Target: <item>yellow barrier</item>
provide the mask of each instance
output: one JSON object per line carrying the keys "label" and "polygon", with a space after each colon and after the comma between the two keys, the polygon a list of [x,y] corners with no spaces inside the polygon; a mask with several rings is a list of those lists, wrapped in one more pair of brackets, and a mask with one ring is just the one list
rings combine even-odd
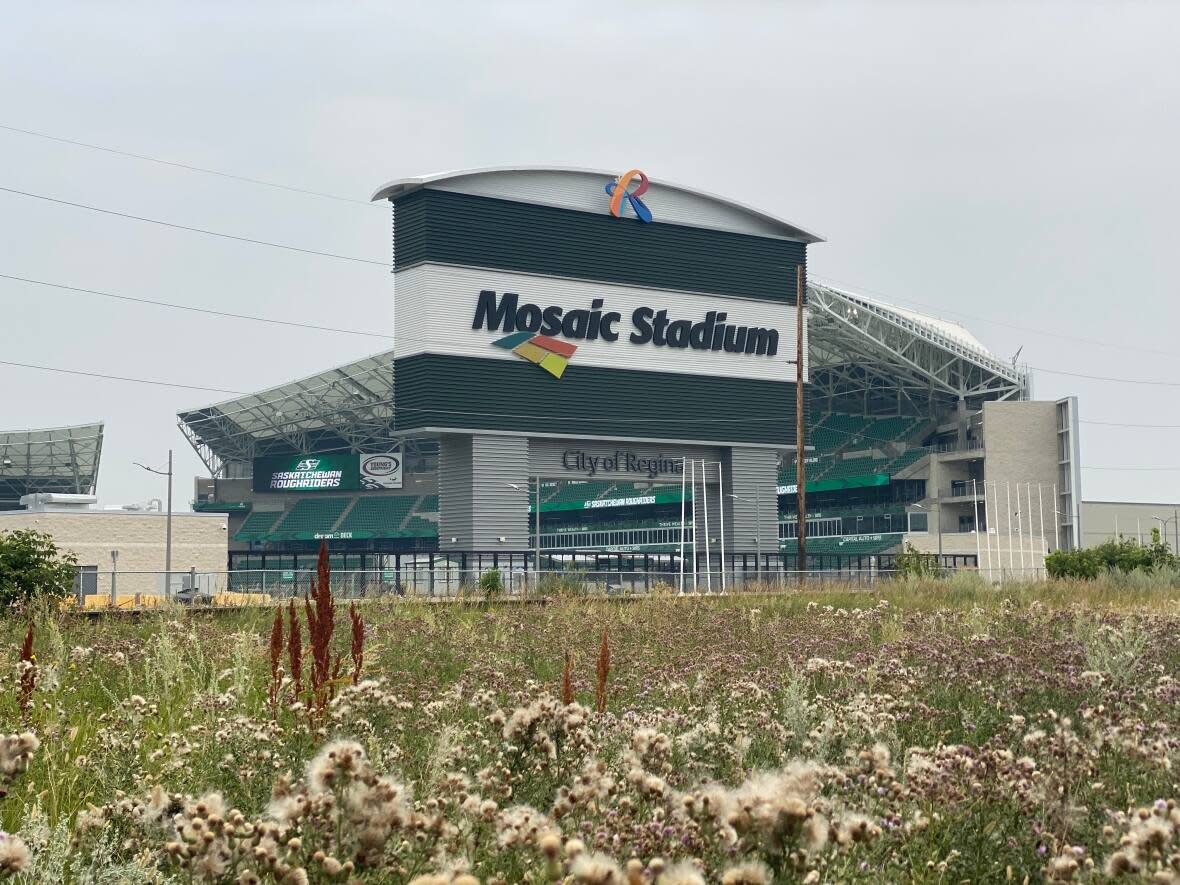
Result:
{"label": "yellow barrier", "polygon": [[[167,604],[163,596],[158,594],[117,594],[113,606],[110,594],[97,594],[85,596],[80,608],[87,611],[106,610],[113,608],[117,610],[137,610],[158,608]],[[263,606],[272,604],[274,600],[269,594],[253,593],[218,592],[207,598],[198,600],[194,605],[220,607]],[[63,608],[79,608],[77,600],[63,601]]]}

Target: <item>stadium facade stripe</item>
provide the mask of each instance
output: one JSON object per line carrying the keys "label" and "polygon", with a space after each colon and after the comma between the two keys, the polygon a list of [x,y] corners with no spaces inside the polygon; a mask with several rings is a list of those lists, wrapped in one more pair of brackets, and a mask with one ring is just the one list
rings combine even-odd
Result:
{"label": "stadium facade stripe", "polygon": [[789,240],[665,223],[640,224],[631,220],[575,210],[423,188],[397,200],[394,216],[394,266],[395,272],[427,262],[504,270],[551,276],[754,299],[794,304],[795,265],[805,262],[805,244]]}
{"label": "stadium facade stripe", "polygon": [[[422,354],[397,360],[394,378],[394,426],[399,432],[429,427],[478,428],[489,430],[650,439],[724,439],[756,445],[794,445],[794,411],[781,406],[774,415],[776,404],[794,405],[793,383],[697,375],[687,385],[683,374],[578,366],[575,357],[559,380],[523,361],[486,360],[468,357]],[[551,402],[554,414],[528,408],[528,403],[542,406]],[[541,412],[522,424],[520,413],[525,410]],[[605,402],[614,405],[613,413],[603,415]],[[577,414],[578,403],[585,405],[585,413]]]}

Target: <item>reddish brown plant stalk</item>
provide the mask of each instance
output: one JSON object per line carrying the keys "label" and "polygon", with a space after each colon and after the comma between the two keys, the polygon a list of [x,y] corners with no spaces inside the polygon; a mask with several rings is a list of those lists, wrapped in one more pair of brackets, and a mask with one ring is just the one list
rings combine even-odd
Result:
{"label": "reddish brown plant stalk", "polygon": [[355,685],[359,682],[364,660],[364,624],[354,601],[350,605],[351,633],[351,655],[353,663],[352,684]]}
{"label": "reddish brown plant stalk", "polygon": [[574,699],[574,694],[572,680],[572,656],[568,649],[565,653],[565,661],[562,678],[561,695],[562,702],[567,705],[573,703]]}
{"label": "reddish brown plant stalk", "polygon": [[611,661],[607,630],[604,628],[597,661],[596,708],[598,713],[604,713],[606,708],[607,692],[606,684],[610,669]]}
{"label": "reddish brown plant stalk", "polygon": [[316,713],[323,711],[333,692],[333,682],[339,674],[341,660],[338,655],[334,660],[331,651],[331,644],[335,623],[335,610],[334,599],[330,587],[330,567],[326,543],[321,543],[316,578],[310,595],[305,598],[305,609],[312,655],[311,690],[313,704],[309,704],[309,713],[313,705]]}
{"label": "reddish brown plant stalk", "polygon": [[281,656],[283,651],[284,629],[282,607],[276,607],[269,643],[270,663],[270,671],[271,677],[269,689],[269,699],[272,715],[272,720],[277,720],[278,703],[281,678],[280,671]]}
{"label": "reddish brown plant stalk", "polygon": [[288,648],[289,670],[293,685],[293,701],[297,702],[302,688],[302,636],[301,623],[297,614],[295,598],[293,596],[289,603],[289,625]]}
{"label": "reddish brown plant stalk", "polygon": [[20,652],[21,669],[19,682],[20,686],[18,702],[22,717],[27,716],[31,706],[36,677],[36,670],[33,652],[34,630],[32,622],[30,622]]}

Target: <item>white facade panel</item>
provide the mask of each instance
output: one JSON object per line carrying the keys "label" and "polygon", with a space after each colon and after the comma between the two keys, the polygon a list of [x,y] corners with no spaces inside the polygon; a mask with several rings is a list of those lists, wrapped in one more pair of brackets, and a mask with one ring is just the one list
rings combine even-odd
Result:
{"label": "white facade panel", "polygon": [[[604,188],[615,176],[590,171],[522,170],[465,175],[429,183],[430,188],[509,200],[549,205],[607,215],[610,198]],[[651,209],[654,221],[724,230],[751,235],[784,238],[784,224],[736,205],[653,181],[640,199]],[[627,218],[634,220],[634,214],[628,209]],[[636,189],[633,183],[628,190]]]}
{"label": "white facade panel", "polygon": [[[641,288],[448,265],[424,264],[395,273],[397,310],[394,350],[397,359],[427,353],[516,361],[521,357],[493,343],[510,332],[473,327],[479,295],[482,290],[518,294],[519,305],[560,306],[564,311],[591,310],[594,299],[603,299],[601,311],[620,313],[617,341],[558,338],[578,347],[570,360],[572,365],[792,382],[795,377],[796,326],[794,306],[758,300]],[[669,320],[704,321],[709,310],[726,313],[725,324],[775,330],[778,336],[775,354],[751,354],[635,343],[630,340],[635,310],[646,307],[654,311],[666,310]]]}

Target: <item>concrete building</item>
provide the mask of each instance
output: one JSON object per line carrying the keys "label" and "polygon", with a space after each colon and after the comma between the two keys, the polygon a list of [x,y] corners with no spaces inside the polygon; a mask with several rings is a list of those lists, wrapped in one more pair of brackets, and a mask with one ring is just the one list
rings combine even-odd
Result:
{"label": "concrete building", "polygon": [[[117,573],[117,593],[122,596],[163,594],[166,544],[166,513],[90,509],[94,497],[46,494],[27,497],[21,502],[33,509],[0,512],[0,531],[33,530],[51,535],[59,548],[76,555],[81,572],[80,585],[83,595],[109,595],[112,570]],[[172,564],[175,588],[185,572],[223,573],[226,567],[228,531],[226,515],[214,513],[174,513],[172,520]]]}

